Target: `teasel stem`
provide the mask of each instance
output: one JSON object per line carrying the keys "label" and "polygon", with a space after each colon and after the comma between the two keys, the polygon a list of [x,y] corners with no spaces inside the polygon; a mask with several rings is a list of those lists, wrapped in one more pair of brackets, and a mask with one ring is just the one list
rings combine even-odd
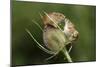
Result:
{"label": "teasel stem", "polygon": [[71,45],[68,51],[68,53],[70,53],[72,49],[72,47]]}
{"label": "teasel stem", "polygon": [[[58,51],[55,54],[46,59],[45,59],[48,60],[52,58],[55,56],[61,51],[63,50],[63,48],[65,48],[66,45],[64,47],[60,48],[59,51]],[[68,52],[68,55],[70,52],[72,48],[72,46],[70,48],[67,52]],[[67,44],[71,42],[65,43]],[[66,54],[63,54],[66,55]],[[69,56],[71,56],[69,55]],[[66,52],[66,51],[65,51]],[[71,57],[70,58],[71,58]]]}
{"label": "teasel stem", "polygon": [[[72,63],[73,62],[69,54],[69,50],[68,52],[65,47],[61,50],[61,51],[64,55],[65,57],[68,61],[68,62]],[[52,58],[57,55],[60,51],[58,51],[57,53],[46,59],[47,60],[51,59]]]}
{"label": "teasel stem", "polygon": [[51,54],[56,54],[53,52],[48,50],[41,45],[33,36],[28,29],[25,29],[26,31],[32,38],[37,44],[39,48],[43,50],[45,52]]}
{"label": "teasel stem", "polygon": [[61,50],[64,54],[65,56],[65,57],[68,61],[68,62],[72,63],[73,62],[70,56],[68,51],[67,51],[65,47]]}

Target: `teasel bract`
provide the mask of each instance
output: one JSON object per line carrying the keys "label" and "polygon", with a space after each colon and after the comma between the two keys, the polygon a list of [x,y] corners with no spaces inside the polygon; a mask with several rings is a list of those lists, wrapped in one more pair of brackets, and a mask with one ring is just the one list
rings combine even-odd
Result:
{"label": "teasel bract", "polygon": [[[68,44],[73,42],[73,41],[77,40],[78,34],[78,32],[74,27],[73,23],[66,18],[64,14],[56,12],[54,12],[48,13],[44,12],[45,15],[43,17],[40,13],[42,20],[43,18],[44,29],[42,30],[43,32],[43,39],[45,47],[44,47],[40,44],[38,42],[32,35],[29,30],[26,29],[26,30],[34,40],[37,44],[39,47],[40,48],[44,51],[50,54],[52,54],[52,56],[47,59],[50,59],[56,55],[60,52],[62,52],[67,60],[69,61],[67,62],[73,62],[69,54],[69,52],[66,47],[67,44],[68,46]],[[60,23],[65,23],[64,28],[64,30],[62,30],[58,24],[62,24]],[[38,25],[40,29],[41,29],[39,25]]]}

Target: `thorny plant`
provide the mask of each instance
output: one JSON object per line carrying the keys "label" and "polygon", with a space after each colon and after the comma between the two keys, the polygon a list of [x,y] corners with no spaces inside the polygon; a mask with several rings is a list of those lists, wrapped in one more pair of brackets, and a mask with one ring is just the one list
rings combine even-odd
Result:
{"label": "thorny plant", "polygon": [[[71,46],[68,51],[67,51],[65,47],[67,44],[72,43],[72,40],[69,40],[66,44],[66,45],[65,45],[58,50],[57,52],[52,52],[54,51],[49,50],[40,44],[34,37],[28,29],[26,29],[26,31],[32,38],[37,44],[36,45],[42,50],[47,53],[53,55],[45,60],[48,60],[54,57],[55,56],[61,51],[65,54],[65,58],[69,61],[67,62],[73,62],[69,54],[70,50],[71,52],[72,46],[71,44]],[[64,31],[66,30],[62,30],[58,24],[45,12],[43,13],[54,23],[61,32],[66,33]],[[39,27],[39,28],[43,33],[43,29],[41,27],[36,21],[32,20],[34,23],[35,24]],[[66,18],[65,17],[65,21],[66,25],[68,23],[72,23]],[[75,35],[79,34],[78,33],[76,30],[75,33],[76,31]],[[41,18],[43,18],[42,14],[40,14]],[[71,39],[70,37],[69,39]],[[74,34],[73,33],[73,35],[74,35]]]}

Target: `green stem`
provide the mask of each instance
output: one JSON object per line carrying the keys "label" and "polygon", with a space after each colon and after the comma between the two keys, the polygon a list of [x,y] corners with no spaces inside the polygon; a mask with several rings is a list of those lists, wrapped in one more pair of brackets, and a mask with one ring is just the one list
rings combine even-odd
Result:
{"label": "green stem", "polygon": [[65,56],[68,61],[69,62],[73,62],[67,50],[65,49],[67,48],[63,48],[62,51],[63,52]]}

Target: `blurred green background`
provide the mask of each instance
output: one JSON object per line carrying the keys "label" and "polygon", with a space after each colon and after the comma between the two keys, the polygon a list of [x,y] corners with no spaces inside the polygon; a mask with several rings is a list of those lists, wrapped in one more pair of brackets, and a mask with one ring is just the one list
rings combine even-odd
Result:
{"label": "blurred green background", "polygon": [[34,20],[40,24],[43,29],[43,23],[41,18],[39,14],[39,12],[42,13],[42,11],[51,12],[60,12],[62,13],[75,24],[76,28],[79,32],[79,38],[75,44],[73,44],[73,48],[70,54],[74,62],[91,61],[95,61],[96,59],[96,6],[79,5],[65,4],[57,4],[53,3],[53,4],[48,3],[30,2],[25,2],[19,1],[21,2],[16,1],[12,1],[12,17],[11,15],[12,23],[11,21],[12,29],[11,27],[12,31],[11,37],[12,35],[11,41],[12,45],[11,46],[12,56],[11,54],[12,61],[12,65],[28,65],[45,64],[62,63],[66,62],[65,61],[62,56],[63,55],[59,54],[50,60],[49,61],[45,61],[45,59],[52,55],[50,55],[46,53],[37,47],[36,44],[25,30],[25,28],[29,29],[32,34],[34,34],[34,36],[38,41],[39,43],[43,44],[42,33],[42,31],[34,24],[32,20]]}

